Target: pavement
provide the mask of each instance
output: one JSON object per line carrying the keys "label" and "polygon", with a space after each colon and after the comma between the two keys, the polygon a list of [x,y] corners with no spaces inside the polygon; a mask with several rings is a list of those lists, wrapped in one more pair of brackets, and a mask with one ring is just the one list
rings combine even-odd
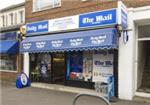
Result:
{"label": "pavement", "polygon": [[[14,84],[6,83],[1,83],[0,92],[0,105],[72,105],[72,104],[74,97],[78,94],[71,92],[53,90],[46,88],[29,87],[21,89],[17,89]],[[105,105],[107,104],[103,104],[103,102],[97,99],[90,97],[81,97],[77,102],[77,104],[75,105]],[[150,103],[140,102],[129,101],[121,100],[117,100],[117,102],[110,103],[113,105],[150,105]]]}

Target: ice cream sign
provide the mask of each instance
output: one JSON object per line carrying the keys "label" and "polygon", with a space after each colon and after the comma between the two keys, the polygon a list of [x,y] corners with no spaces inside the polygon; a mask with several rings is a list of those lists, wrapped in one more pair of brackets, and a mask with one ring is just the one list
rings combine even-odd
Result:
{"label": "ice cream sign", "polygon": [[84,27],[99,26],[109,25],[116,24],[117,23],[116,16],[116,9],[112,9],[110,10],[100,11],[91,13],[83,14],[79,15],[79,26],[80,28]]}

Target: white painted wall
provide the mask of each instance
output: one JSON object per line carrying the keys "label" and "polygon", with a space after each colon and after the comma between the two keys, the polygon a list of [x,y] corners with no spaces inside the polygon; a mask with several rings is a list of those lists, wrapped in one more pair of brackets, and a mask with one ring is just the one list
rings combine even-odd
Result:
{"label": "white painted wall", "polygon": [[126,45],[125,43],[124,45],[123,40],[122,34],[121,37],[119,39],[119,65],[118,63],[119,67],[118,67],[119,69],[119,79],[118,77],[119,83],[119,98],[122,99],[132,100],[133,96],[133,71],[134,67],[133,65],[134,59],[133,61],[134,49],[134,26],[132,18],[133,14],[133,12],[129,12],[128,15],[128,28],[133,30],[129,31],[128,30],[129,40]]}
{"label": "white painted wall", "polygon": [[27,52],[23,54],[24,56],[24,57],[23,61],[24,59],[23,64],[23,70],[25,74],[29,77],[29,68],[30,66],[29,61],[30,63],[29,58],[29,53]]}

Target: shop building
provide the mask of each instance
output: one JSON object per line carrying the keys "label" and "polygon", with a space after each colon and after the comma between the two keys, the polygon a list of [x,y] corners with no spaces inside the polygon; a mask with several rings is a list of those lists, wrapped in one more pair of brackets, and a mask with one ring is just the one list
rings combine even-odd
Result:
{"label": "shop building", "polygon": [[[114,79],[115,95],[122,99],[128,99],[132,100],[136,94],[134,85],[133,85],[136,81],[135,76],[136,72],[134,72],[135,68],[134,64],[135,56],[134,51],[136,51],[134,45],[135,40],[134,37],[134,20],[132,20],[133,13],[129,11],[127,14],[127,8],[134,7],[133,8],[145,6],[150,4],[150,2],[137,0],[135,1],[124,0],[125,6],[122,2],[110,1],[98,1],[86,0],[86,2],[82,0],[71,1],[65,0],[54,0],[51,2],[46,1],[40,2],[40,0],[27,0],[25,8],[26,10],[26,27],[27,33],[26,38],[22,41],[20,50],[24,55],[24,62],[23,60],[24,71],[30,78],[32,82],[42,82],[58,84],[88,88],[93,88],[96,81],[106,81],[106,77],[113,75]],[[122,29],[118,28],[121,27]]]}
{"label": "shop building", "polygon": [[0,74],[1,80],[10,81],[15,81],[16,77],[16,75],[22,71],[21,65],[22,58],[20,53],[19,55],[19,38],[17,34],[17,32],[21,26],[25,24],[25,11],[24,4],[26,3],[21,3],[19,4],[10,6],[0,10]]}

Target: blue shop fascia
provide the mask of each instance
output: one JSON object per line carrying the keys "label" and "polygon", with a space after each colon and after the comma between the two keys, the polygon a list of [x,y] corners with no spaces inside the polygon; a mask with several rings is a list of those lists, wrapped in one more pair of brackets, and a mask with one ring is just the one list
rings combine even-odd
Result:
{"label": "blue shop fascia", "polygon": [[[31,23],[26,24],[26,37],[21,43],[21,50],[20,48],[21,53],[28,52],[30,57],[30,71],[29,69],[30,76],[29,76],[32,82],[43,82],[55,84],[59,84],[78,87],[88,88],[93,89],[95,82],[102,82],[107,83],[109,77],[114,77],[114,86],[116,87],[114,91],[117,96],[118,72],[118,31],[116,27],[119,23],[118,22],[118,8],[108,10],[98,11],[82,14],[55,19],[47,20]],[[127,21],[123,15],[124,19],[123,22]]]}

